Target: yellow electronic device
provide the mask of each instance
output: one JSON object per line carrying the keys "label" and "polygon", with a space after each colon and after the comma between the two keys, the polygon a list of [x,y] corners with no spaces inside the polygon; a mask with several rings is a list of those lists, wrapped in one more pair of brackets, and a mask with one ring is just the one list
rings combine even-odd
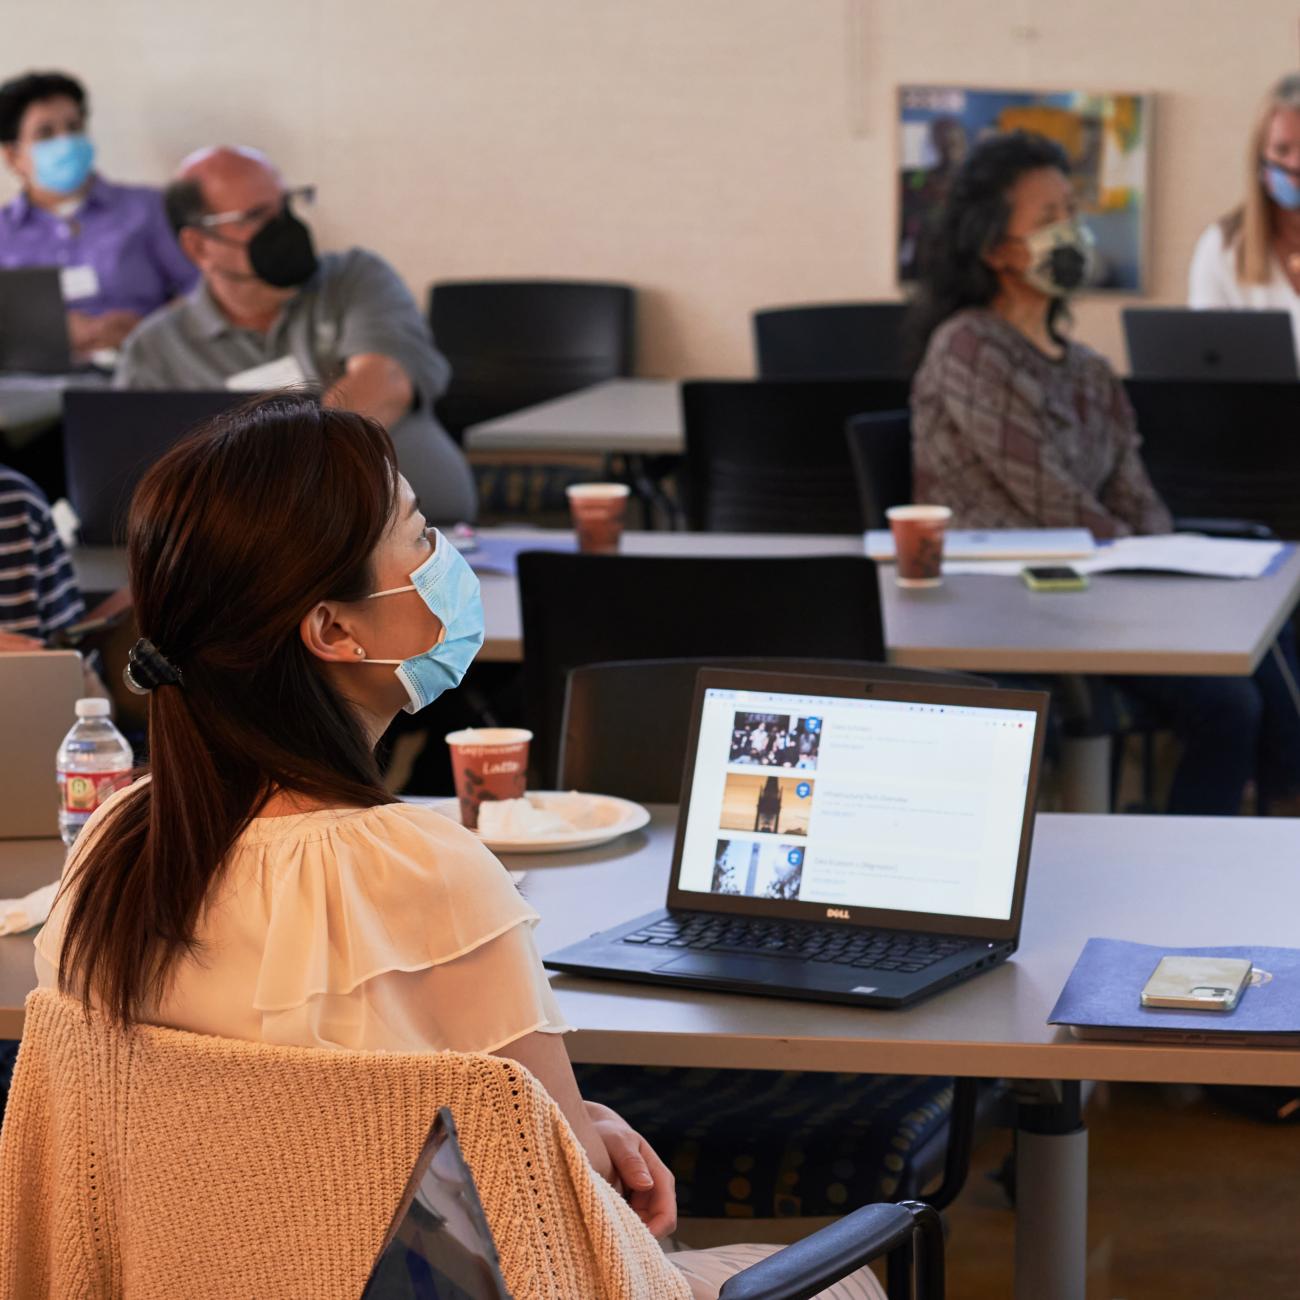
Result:
{"label": "yellow electronic device", "polygon": [[1084,591],[1088,585],[1087,577],[1071,567],[1059,565],[1057,566],[1026,566],[1021,571],[1021,578],[1031,591],[1060,592]]}

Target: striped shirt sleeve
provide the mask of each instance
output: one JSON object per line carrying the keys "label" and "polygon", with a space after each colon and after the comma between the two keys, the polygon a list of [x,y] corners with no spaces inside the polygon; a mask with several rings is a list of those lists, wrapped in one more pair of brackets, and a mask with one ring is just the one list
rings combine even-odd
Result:
{"label": "striped shirt sleeve", "polygon": [[48,503],[36,485],[22,475],[0,465],[0,630],[42,638],[82,617],[84,605],[68,555],[54,527]]}

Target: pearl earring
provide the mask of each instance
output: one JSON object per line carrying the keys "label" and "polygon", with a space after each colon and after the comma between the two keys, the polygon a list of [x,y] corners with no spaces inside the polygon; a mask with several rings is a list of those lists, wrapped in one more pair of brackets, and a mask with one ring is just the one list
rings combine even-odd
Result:
{"label": "pearl earring", "polygon": [[364,657],[365,653],[364,649],[358,646],[354,648],[354,654],[358,656]]}

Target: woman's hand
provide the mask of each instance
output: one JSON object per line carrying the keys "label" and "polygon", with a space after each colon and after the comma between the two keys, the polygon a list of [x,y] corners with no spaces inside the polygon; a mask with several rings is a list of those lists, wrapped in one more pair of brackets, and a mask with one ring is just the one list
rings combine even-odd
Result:
{"label": "woman's hand", "polygon": [[615,1186],[621,1190],[629,1204],[653,1235],[658,1238],[669,1235],[676,1227],[677,1220],[674,1177],[649,1144],[614,1111],[605,1106],[588,1101],[583,1103],[613,1166]]}

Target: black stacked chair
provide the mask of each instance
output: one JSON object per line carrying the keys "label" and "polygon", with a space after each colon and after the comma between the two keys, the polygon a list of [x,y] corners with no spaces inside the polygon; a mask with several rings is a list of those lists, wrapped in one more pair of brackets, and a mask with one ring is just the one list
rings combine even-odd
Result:
{"label": "black stacked chair", "polygon": [[[646,803],[675,803],[680,797],[696,677],[702,669],[723,669],[908,683],[938,683],[987,687],[996,685],[990,679],[962,673],[919,669],[847,659],[729,657],[725,658],[665,658],[605,662],[575,667],[568,675],[558,763],[559,787],[607,794]],[[627,743],[628,736],[636,737],[635,746]]]}
{"label": "black stacked chair", "polygon": [[[528,552],[518,558],[518,574],[524,638],[524,686],[535,737],[533,762],[545,789],[554,782],[567,676],[572,669],[590,663],[648,657],[663,658],[749,657],[884,660],[885,651],[875,564],[864,557],[732,558],[613,556]],[[625,737],[628,746],[636,746],[637,737]]]}
{"label": "black stacked chair", "polygon": [[866,528],[879,530],[889,528],[886,512],[890,507],[912,501],[912,459],[910,413],[905,410],[858,415],[847,421],[846,432],[861,507]]}
{"label": "black stacked chair", "polygon": [[756,311],[753,316],[757,374],[764,379],[829,379],[850,378],[909,379],[909,371],[903,360],[902,329],[907,306],[900,302],[848,302],[784,307]]}
{"label": "black stacked chair", "polygon": [[1125,382],[1143,440],[1142,455],[1155,486],[1182,526],[1229,535],[1268,535],[1264,530],[1284,539],[1300,539],[1300,383],[1249,383],[1130,379]]}
{"label": "black stacked chair", "polygon": [[908,404],[908,384],[900,380],[763,381],[689,381],[681,387],[686,440],[685,487],[688,520],[692,529],[708,531],[857,533],[864,527],[844,430],[848,418],[861,412],[895,410]]}
{"label": "black stacked chair", "polygon": [[458,439],[466,427],[600,382],[633,374],[635,354],[635,291],[628,285],[596,282],[486,280],[436,282],[430,290],[429,317],[436,344],[452,364],[452,381],[436,408],[441,422]]}

